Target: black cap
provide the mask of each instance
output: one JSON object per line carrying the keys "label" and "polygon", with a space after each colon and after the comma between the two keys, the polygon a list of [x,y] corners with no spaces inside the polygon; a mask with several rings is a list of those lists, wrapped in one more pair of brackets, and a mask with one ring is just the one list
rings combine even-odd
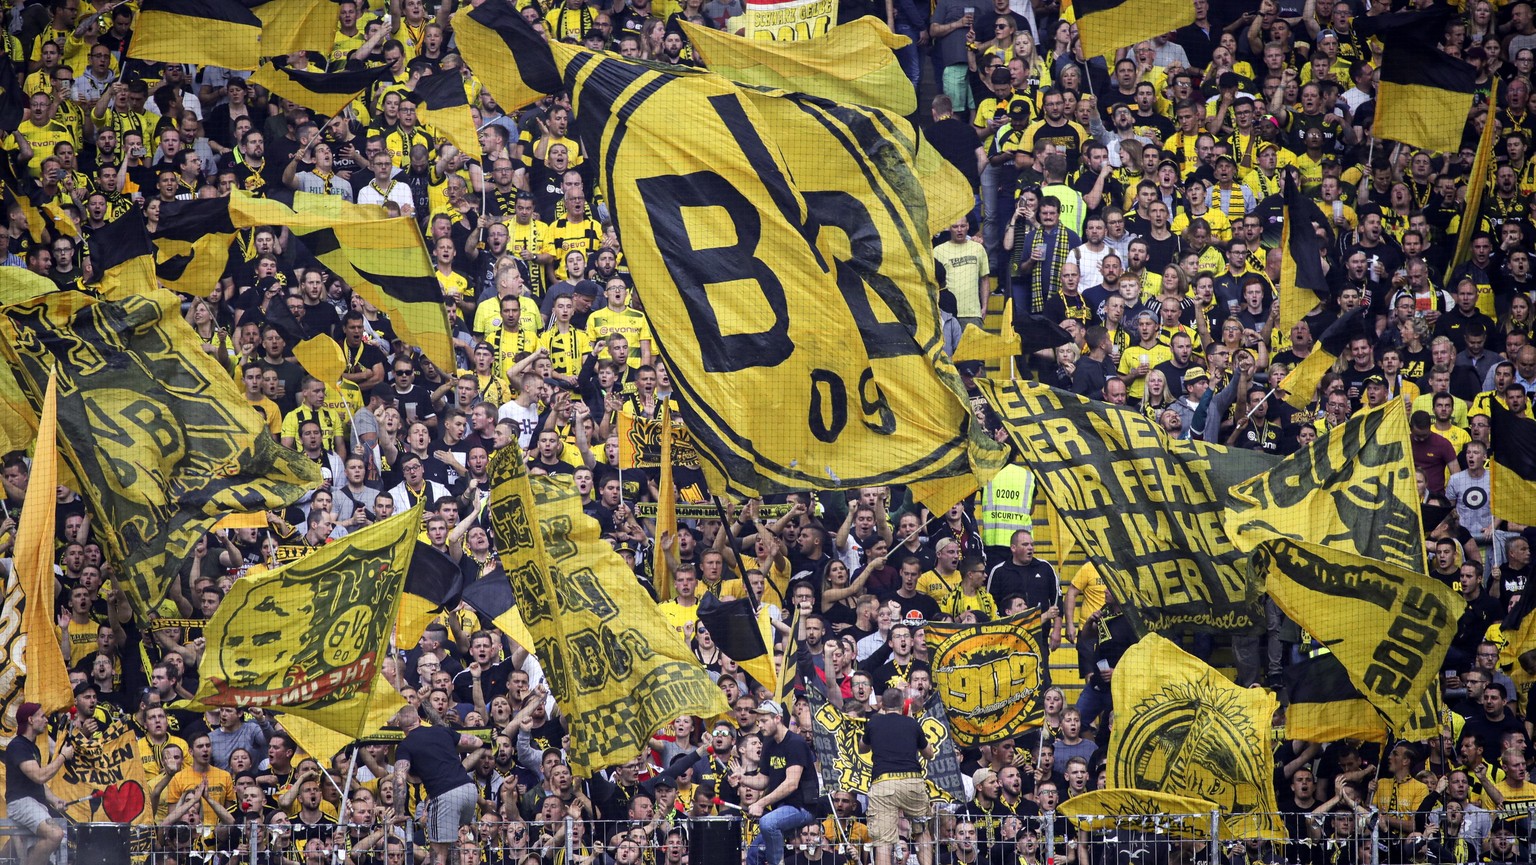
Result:
{"label": "black cap", "polygon": [[961,375],[966,375],[974,377],[982,372],[984,368],[984,363],[980,361],[964,361],[957,364],[957,369]]}
{"label": "black cap", "polygon": [[1387,386],[1387,382],[1383,374],[1377,373],[1373,373],[1365,377],[1363,384],[1367,386],[1374,385]]}
{"label": "black cap", "polygon": [[591,280],[584,279],[577,282],[573,289],[573,293],[593,298],[597,297],[602,293],[602,289],[598,284]]}

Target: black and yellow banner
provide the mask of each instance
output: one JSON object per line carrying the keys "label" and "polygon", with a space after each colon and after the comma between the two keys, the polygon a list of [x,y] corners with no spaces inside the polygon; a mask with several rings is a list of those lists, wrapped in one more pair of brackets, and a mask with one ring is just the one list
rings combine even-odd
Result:
{"label": "black and yellow banner", "polygon": [[28,398],[40,405],[49,373],[56,370],[59,378],[59,429],[64,454],[94,512],[93,525],[113,561],[122,562],[124,587],[141,619],[161,600],[179,565],[222,515],[283,509],[320,482],[317,466],[273,442],[261,417],[250,408],[226,370],[198,347],[200,342],[182,316],[177,298],[161,289],[152,289],[109,302],[73,290],[55,293],[0,310],[0,353],[11,363]]}
{"label": "black and yellow banner", "polygon": [[1465,604],[1456,590],[1421,573],[1323,546],[1278,539],[1264,542],[1254,554],[1255,570],[1266,579],[1269,598],[1304,630],[1332,651],[1365,698],[1386,718],[1396,736],[1418,741],[1438,735],[1439,672]]}
{"label": "black and yellow banner", "polygon": [[1285,734],[1287,738],[1326,744],[1345,739],[1386,743],[1389,725],[1354,685],[1337,657],[1331,653],[1323,653],[1287,667],[1284,672],[1287,694]]}
{"label": "black and yellow banner", "polygon": [[1270,741],[1271,721],[1278,705],[1269,690],[1241,687],[1159,634],[1148,634],[1122,656],[1111,683],[1119,729],[1111,739],[1107,762],[1110,786],[1200,798],[1215,803],[1221,813],[1224,832],[1234,837],[1279,840],[1288,836],[1277,812]]}
{"label": "black and yellow banner", "polygon": [[1075,14],[1078,33],[1086,57],[1113,56],[1118,49],[1131,47],[1144,40],[1163,35],[1195,21],[1194,6],[1187,0],[1072,0],[1071,9]]}
{"label": "black and yellow banner", "polygon": [[1406,410],[1401,400],[1392,400],[1380,407],[1357,412],[1346,422],[1306,448],[1287,457],[1269,471],[1231,488],[1225,522],[1227,532],[1239,549],[1248,552],[1266,540],[1285,538],[1392,564],[1422,574],[1427,569]]}
{"label": "black and yellow banner", "polygon": [[1042,693],[1050,686],[1049,656],[1042,613],[1038,608],[1025,613],[979,624],[928,623],[924,632],[928,649],[934,689],[945,703],[954,740],[962,748],[1016,736],[1043,723]]}
{"label": "black and yellow banner", "polygon": [[1462,134],[1477,91],[1477,69],[1465,60],[1445,54],[1438,46],[1448,21],[1457,14],[1453,6],[1438,1],[1427,8],[1356,18],[1356,34],[1362,38],[1379,37],[1384,49],[1380,57],[1373,136],[1378,140],[1398,141],[1414,147],[1441,152],[1459,152]]}
{"label": "black and yellow banner", "polygon": [[[64,812],[72,822],[90,822],[104,819],[116,823],[146,825],[154,823],[154,814],[147,801],[147,780],[135,747],[139,734],[121,715],[106,723],[94,736],[74,735],[67,737],[75,752],[47,784],[51,793],[72,804]],[[52,745],[43,737],[37,742],[46,755],[53,753]]]}
{"label": "black and yellow banner", "polygon": [[382,681],[381,664],[387,652],[420,530],[423,503],[413,509],[347,535],[290,564],[235,583],[204,630],[207,645],[200,670],[200,686],[193,700],[193,708],[244,707],[274,708],[354,739],[380,728],[404,703],[397,691]]}
{"label": "black and yellow banner", "polygon": [[1069,819],[1074,828],[1085,831],[1121,831],[1132,829],[1181,838],[1204,838],[1210,836],[1212,828],[1210,814],[1219,810],[1216,804],[1204,799],[1138,789],[1098,789],[1074,796],[1061,803],[1060,813]]}
{"label": "black and yellow banner", "polygon": [[1494,449],[1495,458],[1490,465],[1491,509],[1496,517],[1525,525],[1536,525],[1536,421],[1527,416],[1517,416],[1496,399],[1492,401],[1490,440]]}
{"label": "black and yellow banner", "polygon": [[716,716],[730,711],[722,694],[677,634],[671,630],[621,558],[603,539],[597,522],[582,512],[583,503],[572,487],[546,476],[529,478],[520,450],[514,445],[497,451],[489,466],[492,488],[491,520],[519,613],[535,640],[532,650],[540,660],[561,711],[570,722],[572,740],[569,756],[573,771],[582,774],[629,761],[647,750],[652,733],[681,715]]}
{"label": "black and yellow banner", "polygon": [[[1454,253],[1447,264],[1445,280],[1449,281],[1452,273],[1470,258],[1472,237],[1481,230],[1482,201],[1485,195],[1491,188],[1495,169],[1495,139],[1500,123],[1485,123],[1479,137],[1461,211]],[[1480,291],[1479,296],[1479,311],[1491,316],[1495,312],[1490,292],[1486,300]],[[1448,284],[1447,288],[1454,290],[1455,284]]]}
{"label": "black and yellow banner", "polygon": [[1329,289],[1321,255],[1327,242],[1316,234],[1319,227],[1326,231],[1330,224],[1313,200],[1303,192],[1298,177],[1287,171],[1284,182],[1284,214],[1282,226],[1280,280],[1278,287],[1279,317],[1275,330],[1288,336],[1292,327],[1323,300],[1329,297]]}
{"label": "black and yellow banner", "polygon": [[[625,469],[660,467],[661,463],[662,435],[662,424],[659,418],[641,417],[621,410],[617,415],[617,431],[619,448],[618,465]],[[684,422],[673,418],[671,423],[672,429],[671,456],[673,466],[697,470],[700,464],[697,450]]]}
{"label": "black and yellow banner", "polygon": [[[804,690],[812,711],[813,727],[811,742],[820,764],[824,789],[867,793],[873,780],[871,754],[859,751],[865,728],[865,719],[851,717],[830,704],[816,686],[810,686]],[[944,703],[935,691],[919,719],[924,736],[936,752],[933,760],[923,760],[924,774],[930,798],[940,801],[963,802],[966,798],[957,751],[945,721]]]}
{"label": "black and yellow banner", "polygon": [[142,215],[137,209],[130,208],[127,212],[91,234],[90,251],[97,291],[106,299],[115,299],[124,294],[137,294],[155,285],[154,256],[155,250]]}
{"label": "black and yellow banner", "polygon": [[221,67],[237,70],[255,70],[264,53],[261,46],[262,20],[240,0],[144,0],[134,21],[133,37],[128,50],[129,57],[151,61]]}
{"label": "black and yellow banner", "polygon": [[1174,441],[1140,412],[1026,382],[1003,382],[979,378],[976,384],[1000,418],[1042,491],[1117,597],[1145,631],[1188,627],[1207,632],[1248,631],[1263,621],[1258,602],[1263,590],[1249,579],[1246,555],[1233,544],[1222,524],[1225,490],[1277,464],[1274,458],[1251,451],[1230,449],[1197,441]]}
{"label": "black and yellow banner", "polygon": [[[357,97],[368,90],[374,83],[391,78],[392,74],[389,65],[367,66],[359,61],[348,61],[344,67],[335,71],[322,71],[315,69],[300,70],[291,68],[284,57],[276,57],[261,66],[250,78],[251,82],[262,86],[279,96],[326,116],[336,115]],[[321,1],[331,6],[330,0]]]}
{"label": "black and yellow banner", "polygon": [[926,152],[906,121],[886,113],[800,95],[739,89],[721,76],[670,71],[556,42],[555,63],[571,81],[579,135],[598,144],[595,155],[654,334],[701,454],[712,492],[728,488],[744,496],[897,483],[910,484],[920,502],[943,509],[973,491],[1001,465],[1002,452],[973,422],[958,375],[941,351],[930,237],[937,218],[949,219],[970,207],[968,189],[954,168]]}

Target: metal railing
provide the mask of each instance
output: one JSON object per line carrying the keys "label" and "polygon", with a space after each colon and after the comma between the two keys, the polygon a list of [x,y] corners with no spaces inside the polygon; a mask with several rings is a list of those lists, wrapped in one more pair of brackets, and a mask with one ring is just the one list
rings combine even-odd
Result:
{"label": "metal railing", "polygon": [[[977,865],[998,860],[1061,865],[1143,862],[1231,865],[1349,861],[1360,865],[1449,859],[1527,849],[1528,837],[1512,837],[1489,812],[1471,809],[1456,828],[1446,827],[1442,810],[1384,814],[1373,810],[1316,816],[1303,812],[1246,815],[1241,821],[1217,813],[1090,816],[979,814],[940,804],[925,833],[903,818],[892,865],[914,865],[923,859]],[[72,823],[67,827],[67,842],[53,860],[56,865],[178,865],[190,861],[215,861],[214,853],[230,865],[339,865],[350,862],[385,862],[416,862],[416,851],[428,847],[416,824],[307,825],[280,821],[217,825],[132,826],[107,823]],[[563,818],[552,821],[482,819],[462,828],[450,856],[450,865],[563,861],[575,865],[608,861],[669,865],[739,865],[759,833],[756,821],[736,810],[719,817],[671,811],[647,820],[606,821]],[[827,816],[785,836],[786,855],[799,851],[810,861],[873,863],[875,851],[864,816]],[[0,820],[0,865],[25,862],[17,843],[29,835]],[[1278,827],[1278,837],[1258,838],[1256,826]]]}

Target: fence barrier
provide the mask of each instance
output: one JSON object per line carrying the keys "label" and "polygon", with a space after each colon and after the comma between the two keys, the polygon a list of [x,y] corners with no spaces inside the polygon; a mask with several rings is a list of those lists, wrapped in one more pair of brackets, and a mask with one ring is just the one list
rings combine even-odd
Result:
{"label": "fence barrier", "polygon": [[[1457,826],[1444,826],[1444,811],[1386,814],[1362,807],[1357,814],[1271,814],[1285,837],[1262,840],[1228,828],[1219,813],[1063,817],[1058,814],[1022,817],[1007,813],[974,814],[940,804],[928,835],[903,818],[892,864],[984,865],[1002,860],[1023,865],[1125,863],[1184,865],[1244,865],[1346,861],[1358,865],[1434,861],[1514,861],[1530,839],[1494,829],[1497,816],[1477,808],[1468,808]],[[415,824],[331,823],[308,825],[275,817],[267,823],[144,825],[69,823],[66,841],[52,865],[188,865],[206,863],[225,865],[405,865],[416,862],[416,852],[428,847]],[[759,832],[756,821],[736,811],[725,816],[695,816],[675,811],[644,821],[553,820],[548,822],[484,818],[462,829],[450,852],[450,865],[583,865],[741,865]],[[864,816],[827,816],[785,836],[786,854],[814,865],[873,865],[875,851]],[[0,821],[0,865],[23,864],[30,836],[8,821]]]}

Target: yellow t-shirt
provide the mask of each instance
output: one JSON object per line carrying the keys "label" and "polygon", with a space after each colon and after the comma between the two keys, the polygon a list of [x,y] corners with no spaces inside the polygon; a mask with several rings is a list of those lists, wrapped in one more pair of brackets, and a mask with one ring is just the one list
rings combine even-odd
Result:
{"label": "yellow t-shirt", "polygon": [[573,328],[564,334],[553,328],[540,335],[539,344],[548,350],[554,372],[575,377],[579,374],[586,355],[591,351],[591,339],[585,331]]}
{"label": "yellow t-shirt", "polygon": [[1076,588],[1080,599],[1080,603],[1074,615],[1074,622],[1078,628],[1083,627],[1088,618],[1104,607],[1106,600],[1106,588],[1102,578],[1093,563],[1086,563],[1078,569],[1071,581],[1071,586]]}
{"label": "yellow t-shirt", "polygon": [[71,669],[97,652],[100,623],[90,620],[83,624],[77,624],[72,621],[68,627],[69,642],[71,651],[69,665]]}
{"label": "yellow t-shirt", "polygon": [[962,577],[958,570],[944,575],[939,574],[936,568],[927,571],[919,576],[916,586],[916,591],[929,596],[942,605],[960,586]]}
{"label": "yellow t-shirt", "polygon": [[[185,792],[196,789],[203,781],[207,781],[208,798],[218,802],[227,809],[233,806],[234,802],[232,776],[225,770],[210,765],[205,775],[197,773],[190,764],[190,753],[187,758],[187,764],[171,779],[165,792],[163,802],[173,809]],[[201,806],[203,823],[214,826],[218,821],[217,815],[205,801]]]}
{"label": "yellow t-shirt", "polygon": [[189,754],[189,748],[185,740],[175,735],[169,735],[166,742],[158,746],[154,745],[146,736],[140,737],[135,740],[135,751],[141,763],[146,778],[151,784],[157,780],[162,773],[161,760],[162,753],[167,746],[174,745],[179,746],[184,756]]}
{"label": "yellow t-shirt", "polygon": [[[1144,348],[1139,343],[1122,350],[1118,371],[1122,375],[1127,375],[1139,367],[1141,358],[1144,354],[1148,359],[1149,373],[1162,363],[1172,360],[1172,353],[1170,348],[1159,344],[1150,348]],[[1131,382],[1129,388],[1129,397],[1139,401],[1145,394],[1145,375]]]}
{"label": "yellow t-shirt", "polygon": [[657,605],[658,610],[671,628],[680,635],[684,634],[686,626],[697,622],[698,618],[697,612],[698,604],[683,606],[674,599]]}
{"label": "yellow t-shirt", "polygon": [[[652,336],[648,323],[642,313],[627,307],[616,312],[607,306],[591,312],[588,319],[587,334],[592,343],[616,333],[623,335],[628,340],[629,350],[629,367],[635,368],[641,365],[641,342],[651,342]],[[600,357],[609,358],[606,349]]]}

